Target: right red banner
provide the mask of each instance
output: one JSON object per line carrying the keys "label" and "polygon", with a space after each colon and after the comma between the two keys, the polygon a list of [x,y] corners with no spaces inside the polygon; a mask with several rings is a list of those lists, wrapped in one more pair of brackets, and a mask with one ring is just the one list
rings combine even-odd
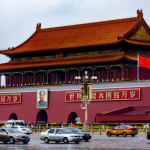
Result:
{"label": "right red banner", "polygon": [[150,69],[150,60],[146,59],[147,58],[141,57],[139,54],[139,66],[144,67]]}

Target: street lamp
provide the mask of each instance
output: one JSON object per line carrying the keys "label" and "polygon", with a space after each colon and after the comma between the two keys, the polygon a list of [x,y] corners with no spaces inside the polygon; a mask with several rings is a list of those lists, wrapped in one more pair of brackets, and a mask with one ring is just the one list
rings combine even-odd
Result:
{"label": "street lamp", "polygon": [[76,76],[75,79],[76,80],[78,80],[78,82],[83,81],[82,82],[81,84],[81,88],[82,102],[85,103],[85,106],[81,105],[81,109],[84,109],[85,111],[85,121],[83,125],[84,130],[85,129],[89,128],[88,117],[87,108],[89,107],[87,107],[91,100],[91,83],[89,82],[97,80],[97,77],[96,76],[92,76],[91,79],[87,73],[87,71],[85,71],[85,74],[82,78],[82,80],[81,79],[81,77],[80,76]]}

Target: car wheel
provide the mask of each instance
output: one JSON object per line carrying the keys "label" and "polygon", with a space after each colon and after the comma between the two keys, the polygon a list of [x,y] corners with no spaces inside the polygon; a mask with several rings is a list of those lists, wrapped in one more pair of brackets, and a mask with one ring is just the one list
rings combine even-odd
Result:
{"label": "car wheel", "polygon": [[75,141],[76,144],[80,142],[79,141]]}
{"label": "car wheel", "polygon": [[29,142],[23,141],[23,144],[27,144]]}
{"label": "car wheel", "polygon": [[3,141],[4,144],[7,144],[7,141]]}
{"label": "car wheel", "polygon": [[57,143],[59,143],[59,141],[54,141]]}
{"label": "car wheel", "polygon": [[68,139],[66,138],[64,138],[63,141],[66,145],[68,143]]}
{"label": "car wheel", "polygon": [[85,141],[88,141],[90,139],[85,139]]}
{"label": "car wheel", "polygon": [[45,136],[44,141],[45,143],[49,143],[49,139],[46,137]]}
{"label": "car wheel", "polygon": [[12,137],[10,137],[8,141],[9,141],[10,144],[14,144],[15,142],[14,138]]}
{"label": "car wheel", "polygon": [[133,137],[136,135],[131,135]]}
{"label": "car wheel", "polygon": [[126,137],[127,135],[127,133],[125,132],[123,132],[123,137]]}
{"label": "car wheel", "polygon": [[119,135],[115,135],[118,137],[119,137]]}
{"label": "car wheel", "polygon": [[111,135],[111,133],[109,132],[107,132],[107,136],[110,137]]}

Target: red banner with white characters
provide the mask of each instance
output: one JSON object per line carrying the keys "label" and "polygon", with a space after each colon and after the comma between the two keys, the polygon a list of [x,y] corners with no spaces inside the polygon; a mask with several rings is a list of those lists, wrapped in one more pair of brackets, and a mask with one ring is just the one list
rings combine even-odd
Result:
{"label": "red banner with white characters", "polygon": [[[106,90],[92,90],[91,95],[91,101],[109,101],[114,100],[112,101],[117,100],[140,100],[140,88],[135,88],[131,89],[122,89]],[[74,91],[70,92],[66,92],[66,102],[78,102],[82,100],[81,91]]]}
{"label": "red banner with white characters", "polygon": [[0,94],[0,104],[10,104],[17,103],[21,103],[21,94]]}

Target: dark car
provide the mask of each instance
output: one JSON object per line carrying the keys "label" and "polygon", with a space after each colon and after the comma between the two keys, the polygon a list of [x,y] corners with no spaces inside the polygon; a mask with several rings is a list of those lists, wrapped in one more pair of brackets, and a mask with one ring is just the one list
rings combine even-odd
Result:
{"label": "dark car", "polygon": [[150,140],[150,128],[148,128],[147,131],[147,139]]}
{"label": "dark car", "polygon": [[65,127],[70,130],[74,133],[82,135],[83,140],[88,141],[90,138],[91,140],[91,135],[88,133],[84,132],[81,130],[77,128],[71,127]]}

